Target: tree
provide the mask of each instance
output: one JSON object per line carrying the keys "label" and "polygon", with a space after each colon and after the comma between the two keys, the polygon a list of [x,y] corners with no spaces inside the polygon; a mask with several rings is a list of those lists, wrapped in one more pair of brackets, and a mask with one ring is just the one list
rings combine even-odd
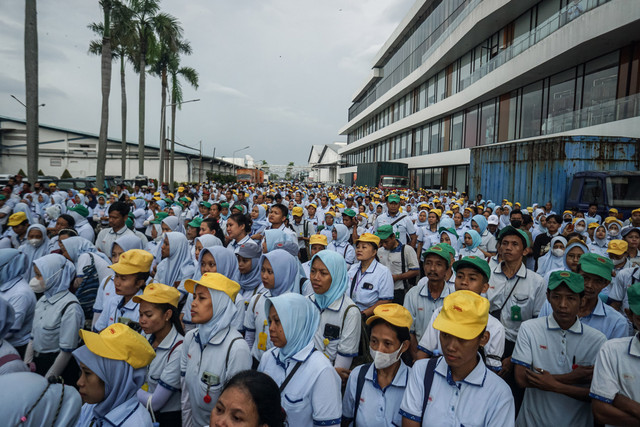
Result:
{"label": "tree", "polygon": [[294,162],[289,162],[286,169],[285,178],[287,180],[291,180],[292,178],[292,173],[294,165]]}
{"label": "tree", "polygon": [[68,170],[69,169],[65,169],[60,177],[62,179],[72,178],[72,176]]}
{"label": "tree", "polygon": [[24,53],[25,69],[26,105],[26,134],[27,156],[27,170],[29,179],[33,182],[37,181],[38,161],[39,129],[39,110],[38,90],[39,86],[38,77],[38,46],[37,23],[37,7],[36,0],[25,0],[25,7]]}

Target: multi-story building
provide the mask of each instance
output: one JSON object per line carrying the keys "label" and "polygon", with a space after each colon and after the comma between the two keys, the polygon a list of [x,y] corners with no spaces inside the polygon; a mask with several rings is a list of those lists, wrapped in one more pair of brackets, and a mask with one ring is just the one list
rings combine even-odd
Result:
{"label": "multi-story building", "polygon": [[396,161],[408,163],[413,186],[420,188],[468,189],[470,148],[484,145],[539,140],[541,144],[551,136],[582,135],[640,137],[640,0],[418,0],[375,57],[371,74],[354,96],[348,112],[348,122],[339,132],[347,135],[348,145],[340,150],[345,165],[338,172],[345,183],[352,183],[357,164],[375,161]]}

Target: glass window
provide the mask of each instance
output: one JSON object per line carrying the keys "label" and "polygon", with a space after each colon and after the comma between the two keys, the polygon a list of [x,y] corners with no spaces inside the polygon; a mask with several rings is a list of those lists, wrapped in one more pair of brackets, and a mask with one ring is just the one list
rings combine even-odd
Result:
{"label": "glass window", "polygon": [[437,153],[441,151],[440,147],[441,139],[441,125],[440,121],[436,121],[431,124],[430,147],[430,153],[432,154]]}
{"label": "glass window", "polygon": [[537,12],[536,41],[540,40],[547,36],[558,28],[559,24],[559,20],[560,0],[544,0],[538,4]]}
{"label": "glass window", "polygon": [[466,111],[465,116],[465,133],[464,144],[465,148],[468,148],[476,146],[477,129],[478,121],[478,116],[477,107],[472,107]]}
{"label": "glass window", "polygon": [[423,188],[432,188],[432,170],[430,169],[424,169],[423,172]]}
{"label": "glass window", "polygon": [[466,191],[467,183],[467,166],[455,166],[455,176],[454,187],[457,191],[461,192]]}
{"label": "glass window", "polygon": [[574,104],[575,94],[575,69],[571,69],[551,77],[550,80],[547,121],[544,125],[544,133],[548,134],[560,132],[572,129]]}
{"label": "glass window", "polygon": [[414,130],[414,139],[415,137],[413,155],[416,156],[421,154],[422,148],[422,128],[418,128]]}
{"label": "glass window", "polygon": [[466,80],[469,76],[471,72],[471,57],[472,59],[471,51],[470,51],[462,57],[460,61],[459,80],[459,86],[458,90],[460,91],[464,89],[469,84]]}
{"label": "glass window", "polygon": [[585,65],[585,70],[582,108],[587,110],[581,116],[583,121],[582,126],[590,126],[611,121],[615,119],[615,101],[617,89],[618,65],[618,51],[614,53],[590,62]]}
{"label": "glass window", "polygon": [[433,188],[440,188],[443,184],[441,180],[442,176],[442,169],[440,168],[432,168],[433,172],[432,185]]}
{"label": "glass window", "polygon": [[541,123],[542,99],[542,81],[539,81],[524,88],[522,96],[521,129],[521,138],[525,138],[540,135]]}
{"label": "glass window", "polygon": [[451,142],[450,149],[453,150],[462,149],[463,127],[463,112],[460,112],[453,115],[451,127]]}
{"label": "glass window", "polygon": [[426,103],[426,88],[427,84],[423,83],[420,87],[419,98],[419,105],[418,110],[421,110],[425,108],[427,104]]}
{"label": "glass window", "polygon": [[429,106],[435,103],[436,101],[435,89],[436,83],[436,78],[435,76],[431,78],[430,78],[428,82],[428,92],[427,96],[428,104]]}
{"label": "glass window", "polygon": [[485,145],[494,143],[496,135],[495,129],[496,113],[495,100],[491,100],[483,104],[481,111],[480,127],[479,138],[479,145]]}
{"label": "glass window", "polygon": [[403,133],[401,137],[401,145],[400,158],[404,158],[408,156],[407,154],[408,144],[408,133]]}
{"label": "glass window", "polygon": [[424,154],[429,154],[430,134],[430,125],[426,124],[422,129],[423,136],[422,139],[422,149],[421,154],[426,155]]}
{"label": "glass window", "polygon": [[446,98],[446,74],[445,70],[442,70],[442,71],[438,73],[437,92],[437,100],[438,102]]}

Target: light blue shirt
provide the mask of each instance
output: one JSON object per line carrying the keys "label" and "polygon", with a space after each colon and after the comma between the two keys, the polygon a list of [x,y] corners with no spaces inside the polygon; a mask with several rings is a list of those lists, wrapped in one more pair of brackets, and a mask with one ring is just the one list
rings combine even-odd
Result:
{"label": "light blue shirt", "polygon": [[[400,366],[391,384],[382,389],[378,383],[376,367],[371,363],[368,367],[360,397],[361,401],[359,405],[356,420],[356,426],[376,427],[401,426],[402,418],[399,411],[411,368],[407,367],[401,360]],[[343,405],[342,414],[343,420],[348,420],[353,426],[355,396],[357,385],[357,381],[360,371],[366,365],[361,365],[354,369],[349,376],[342,404]]]}
{"label": "light blue shirt", "polygon": [[507,384],[499,377],[487,368],[478,354],[478,364],[463,381],[453,381],[451,370],[443,357],[438,359],[424,417],[422,417],[422,408],[424,396],[424,379],[429,359],[424,359],[416,361],[411,371],[404,396],[400,408],[400,413],[403,417],[418,422],[423,426],[445,426],[478,425],[508,427],[514,425],[515,409],[512,393]]}
{"label": "light blue shirt", "polygon": [[311,342],[291,358],[285,367],[277,358],[280,350],[277,346],[266,351],[261,359],[258,371],[269,374],[280,387],[297,362],[301,362],[300,367],[292,377],[281,394],[282,406],[286,412],[289,426],[322,426],[339,425],[341,421],[342,409],[340,378],[327,357],[314,349],[313,342]]}
{"label": "light blue shirt", "polygon": [[416,229],[408,213],[398,212],[394,217],[385,212],[377,217],[374,223],[374,231],[376,231],[380,226],[389,225],[396,221],[403,216],[405,217],[391,226],[392,227],[397,239],[403,244],[407,244],[407,235],[411,236],[416,234]]}
{"label": "light blue shirt", "polygon": [[44,294],[37,303],[33,324],[33,349],[39,353],[51,353],[60,351],[71,352],[78,347],[79,339],[79,331],[84,323],[84,313],[75,295],[67,291],[62,291],[49,298]]}
{"label": "light blue shirt", "polygon": [[[103,427],[109,426],[118,427],[152,427],[152,421],[149,413],[138,401],[136,396],[135,396],[114,408],[104,416],[104,420],[108,423],[103,423]],[[90,427],[94,417],[93,410],[96,404],[83,404],[81,411],[76,427]]]}
{"label": "light blue shirt", "polygon": [[[128,319],[133,322],[139,322],[139,304],[130,299],[124,306],[120,306],[123,301],[123,297],[115,298],[116,297],[105,300],[104,309],[99,318],[96,322],[93,328],[95,333],[101,331],[111,324],[120,322],[119,319],[124,318]],[[141,295],[144,291],[140,290],[136,295]]]}
{"label": "light blue shirt", "polygon": [[5,337],[8,342],[15,347],[19,347],[27,344],[31,336],[31,332],[35,313],[36,299],[35,295],[25,280],[21,279],[10,288],[0,292],[0,297],[4,298],[13,308],[15,313],[15,317],[14,322],[9,332]]}
{"label": "light blue shirt", "polygon": [[437,308],[442,307],[444,298],[456,290],[453,283],[445,282],[443,289],[438,298],[434,299],[431,295],[428,286],[429,279],[425,277],[419,280],[417,285],[409,290],[405,297],[404,306],[411,314],[414,320],[409,331],[415,335],[419,343],[429,323],[433,313]]}
{"label": "light blue shirt", "polygon": [[[390,270],[386,267],[374,259],[363,274],[360,270],[360,262],[358,262],[349,269],[349,295],[361,311],[366,309],[374,305],[380,300],[393,300],[394,294],[394,284]],[[355,284],[352,282],[355,276]]]}
{"label": "light blue shirt", "polygon": [[[598,301],[592,313],[587,316],[580,318],[581,323],[592,327],[603,333],[607,339],[620,338],[629,336],[629,332],[628,323],[624,316],[598,298]],[[545,317],[552,314],[552,309],[549,302],[545,301],[539,314],[539,317]]]}
{"label": "light blue shirt", "polygon": [[180,397],[181,379],[180,360],[181,362],[183,336],[179,334],[174,325],[172,329],[155,350],[156,356],[147,368],[147,376],[146,381],[148,385],[148,391],[152,394],[159,385],[168,390],[173,392],[171,396],[158,412],[180,411],[181,407]]}

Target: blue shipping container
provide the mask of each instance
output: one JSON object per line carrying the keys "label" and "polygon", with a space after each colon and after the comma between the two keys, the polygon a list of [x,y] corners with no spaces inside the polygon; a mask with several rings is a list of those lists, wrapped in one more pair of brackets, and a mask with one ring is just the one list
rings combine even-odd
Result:
{"label": "blue shipping container", "polygon": [[578,172],[615,170],[620,171],[637,171],[640,167],[640,151],[638,147],[640,140],[635,138],[584,136],[560,137],[477,147],[471,148],[470,171],[470,196],[474,198],[477,193],[482,194],[484,199],[499,203],[505,198],[514,202],[520,202],[524,208],[534,203],[543,204],[551,200],[556,212],[563,210],[573,175]]}

